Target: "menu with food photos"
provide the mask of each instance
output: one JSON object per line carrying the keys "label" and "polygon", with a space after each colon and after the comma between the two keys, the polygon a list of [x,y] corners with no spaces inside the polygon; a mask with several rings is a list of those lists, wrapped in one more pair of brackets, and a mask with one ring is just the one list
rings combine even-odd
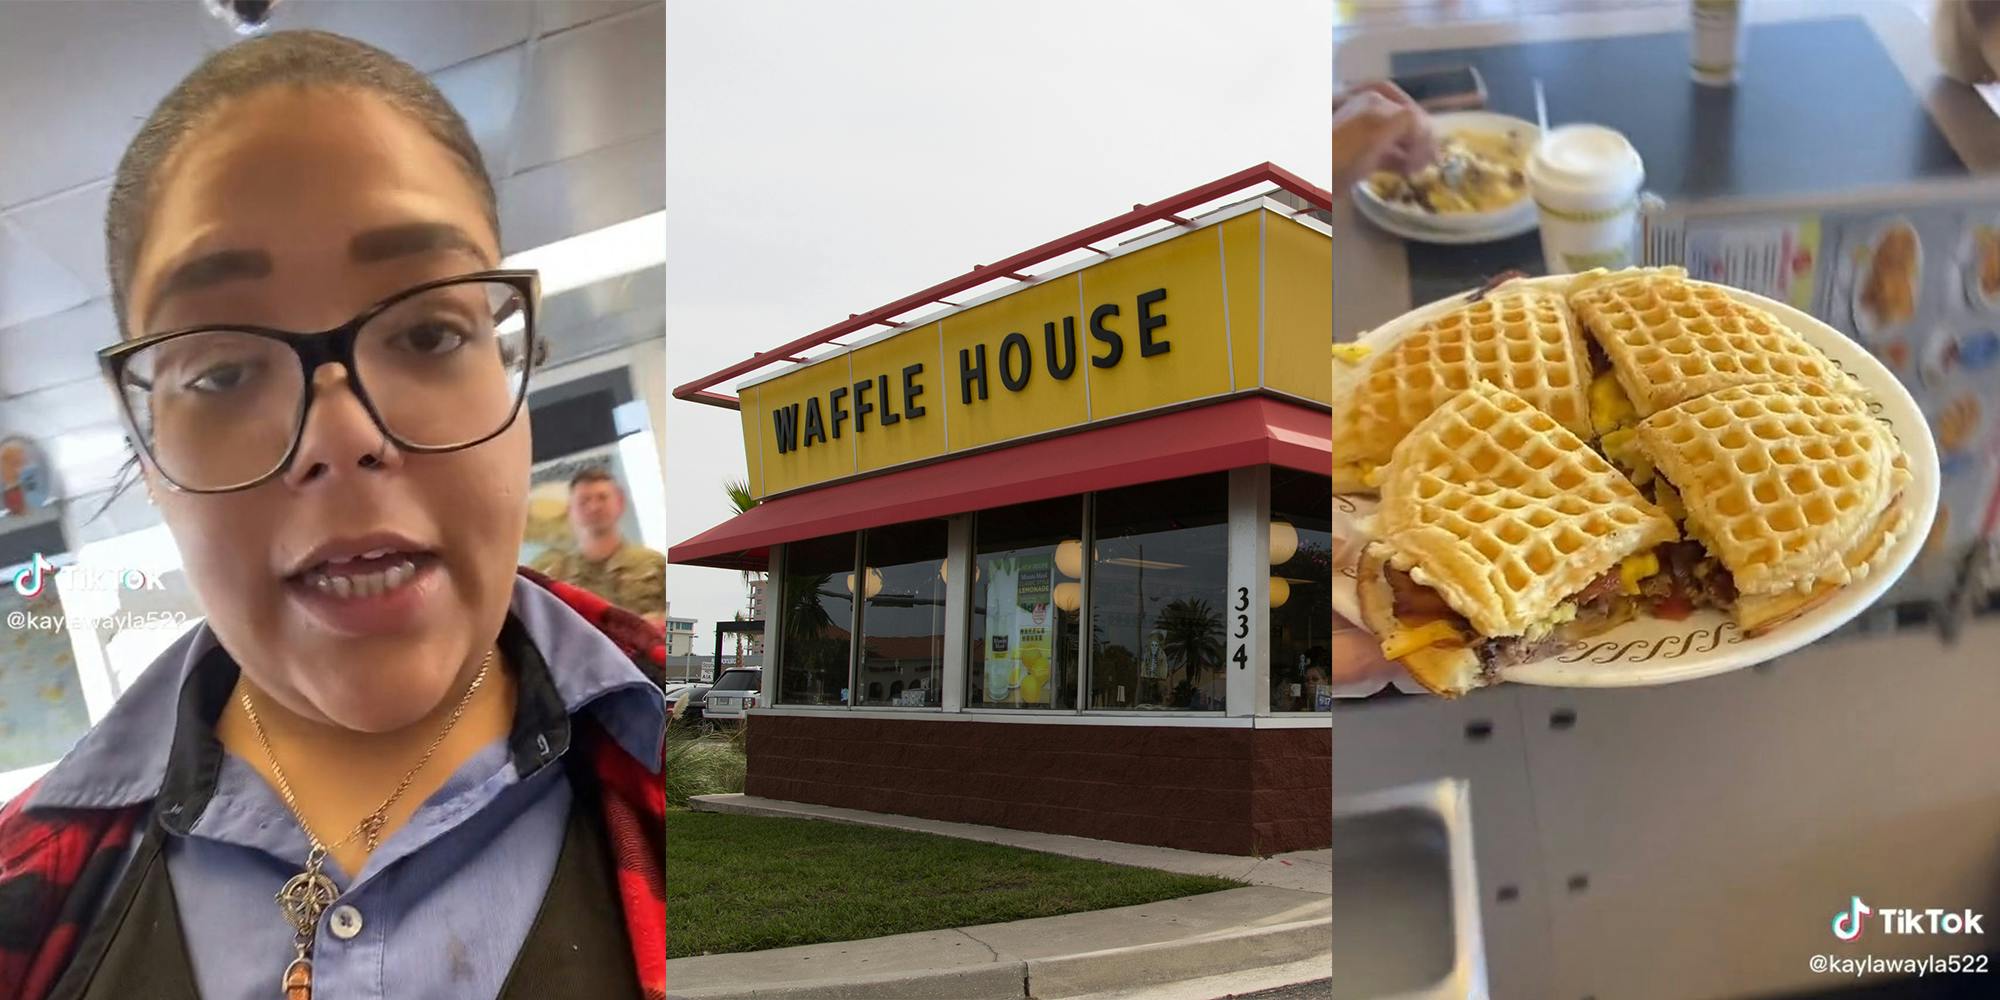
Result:
{"label": "menu with food photos", "polygon": [[1855,340],[1886,365],[1913,395],[1924,412],[1941,456],[1941,504],[1920,558],[1884,600],[1884,604],[1948,600],[1958,586],[1967,553],[1982,541],[1993,510],[2000,505],[2000,336],[2000,204],[1967,201],[1900,207],[1882,205],[1814,213],[1677,216],[1657,208],[1646,216],[1642,251],[1646,264],[1687,266],[1692,277],[1739,286],[1798,306]]}

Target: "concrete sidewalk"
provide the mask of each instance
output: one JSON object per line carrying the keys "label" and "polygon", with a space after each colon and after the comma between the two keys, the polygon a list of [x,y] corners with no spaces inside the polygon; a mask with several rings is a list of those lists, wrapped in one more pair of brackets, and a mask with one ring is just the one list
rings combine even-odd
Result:
{"label": "concrete sidewalk", "polygon": [[1214,855],[729,795],[697,798],[694,808],[711,811],[833,820],[954,836],[1116,863],[1252,881],[1248,887],[1128,907],[988,925],[746,953],[673,959],[666,966],[670,1000],[731,1000],[755,997],[776,1000],[1024,1000],[1107,996],[1148,987],[1278,967],[1331,967],[1330,851],[1303,852],[1266,859]]}
{"label": "concrete sidewalk", "polygon": [[1331,964],[1331,896],[1259,885],[1142,905],[956,929],[735,954],[673,959],[667,963],[668,1000],[868,1000],[1007,1000],[1067,998],[1308,961],[1320,955]]}
{"label": "concrete sidewalk", "polygon": [[697,811],[835,821],[941,835],[1113,863],[1175,872],[1227,878],[1251,884],[1326,894],[1331,892],[1331,848],[1284,853],[1266,858],[1205,853],[990,826],[952,822],[785,801],[738,794],[695,796],[689,804]]}

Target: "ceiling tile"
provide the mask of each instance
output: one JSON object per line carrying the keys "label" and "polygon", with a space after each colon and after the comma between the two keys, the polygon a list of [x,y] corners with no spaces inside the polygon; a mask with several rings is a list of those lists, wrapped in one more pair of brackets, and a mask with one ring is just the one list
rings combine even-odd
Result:
{"label": "ceiling tile", "polygon": [[92,296],[109,294],[110,284],[105,261],[104,223],[110,185],[109,179],[68,191],[15,211],[10,218],[26,238],[82,283]]}
{"label": "ceiling tile", "polygon": [[432,78],[441,92],[460,112],[486,160],[489,173],[503,169],[521,87],[525,47],[517,46],[471,60],[433,74]]}
{"label": "ceiling tile", "polygon": [[[202,57],[201,22],[210,20],[197,4],[82,0],[78,2],[6,4],[0,36],[0,67],[7,99],[0,103],[0,136],[6,136],[7,155],[0,156],[0,207],[8,207],[111,175],[124,147],[153,106]],[[91,69],[80,73],[85,57]]]}
{"label": "ceiling tile", "polygon": [[[20,396],[35,390],[90,378],[98,371],[94,352],[116,341],[116,323],[107,299],[96,299],[83,306],[0,329],[0,381],[0,396]],[[0,276],[12,270],[0,265]]]}
{"label": "ceiling tile", "polygon": [[660,211],[664,205],[664,137],[657,133],[530,171],[500,182],[500,202],[504,250],[508,254]]}
{"label": "ceiling tile", "polygon": [[662,131],[664,115],[664,7],[652,6],[627,15],[598,22],[542,40],[536,51],[517,126],[519,144],[511,167],[517,172]]}
{"label": "ceiling tile", "polygon": [[645,0],[543,0],[539,3],[540,31],[546,35],[619,14],[647,5]]}
{"label": "ceiling tile", "polygon": [[[0,216],[0,330],[81,305],[93,296],[88,287],[32,242],[9,218]],[[2,368],[12,368],[16,361],[4,351],[0,352],[6,363]]]}
{"label": "ceiling tile", "polygon": [[110,389],[94,371],[84,379],[36,389],[0,400],[0,436],[11,433],[42,439],[93,426],[119,425],[120,417]]}
{"label": "ceiling tile", "polygon": [[[492,0],[286,0],[274,10],[270,23],[271,30],[311,28],[343,34],[383,49],[428,73],[527,41],[533,16],[533,4]],[[221,47],[239,39],[222,21],[200,12],[199,3],[171,4],[201,18],[210,48]]]}

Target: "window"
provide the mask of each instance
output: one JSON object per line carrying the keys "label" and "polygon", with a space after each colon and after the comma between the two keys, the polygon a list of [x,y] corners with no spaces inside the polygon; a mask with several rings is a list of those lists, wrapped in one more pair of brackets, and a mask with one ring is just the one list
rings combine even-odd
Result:
{"label": "window", "polygon": [[1270,707],[1273,712],[1330,710],[1331,549],[1328,495],[1332,486],[1328,477],[1274,467],[1271,473],[1271,600],[1269,644],[1271,672]]}
{"label": "window", "polygon": [[848,533],[786,545],[783,563],[781,668],[778,692],[781,705],[838,705],[847,703],[853,607],[851,584],[856,564],[855,535]]}
{"label": "window", "polygon": [[941,707],[945,604],[944,562],[948,543],[948,522],[932,520],[868,530],[864,536],[863,575],[853,579],[863,594],[861,658],[859,668],[860,705]]}
{"label": "window", "polygon": [[1225,618],[1227,579],[1227,475],[1216,474],[1097,493],[1094,508],[1096,527],[1092,582],[1092,654],[1090,707],[1102,709],[1223,709],[1226,674]]}
{"label": "window", "polygon": [[975,520],[974,567],[966,707],[974,708],[1073,709],[1077,706],[1081,554],[1082,500],[1076,496],[980,512]]}
{"label": "window", "polygon": [[714,692],[752,691],[759,689],[761,672],[756,670],[740,669],[725,672],[710,690]]}

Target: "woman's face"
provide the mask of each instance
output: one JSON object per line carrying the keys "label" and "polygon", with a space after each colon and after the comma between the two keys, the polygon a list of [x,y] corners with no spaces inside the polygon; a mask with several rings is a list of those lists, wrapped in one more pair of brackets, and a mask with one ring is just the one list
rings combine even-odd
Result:
{"label": "woman's face", "polygon": [[[406,454],[386,442],[334,364],[313,373],[314,397],[296,454],[283,474],[247,491],[206,495],[175,492],[148,466],[147,478],[218,638],[258,687],[301,716],[353,730],[385,733],[414,723],[440,704],[464,664],[486,653],[506,614],[524,525],[531,436],[525,410],[503,434],[475,447],[442,454]],[[273,87],[233,101],[197,129],[161,167],[127,302],[128,336],[211,323],[237,323],[307,332],[335,328],[380,300],[419,283],[497,266],[498,246],[475,188],[451,153],[409,117],[373,95],[344,89]]]}

